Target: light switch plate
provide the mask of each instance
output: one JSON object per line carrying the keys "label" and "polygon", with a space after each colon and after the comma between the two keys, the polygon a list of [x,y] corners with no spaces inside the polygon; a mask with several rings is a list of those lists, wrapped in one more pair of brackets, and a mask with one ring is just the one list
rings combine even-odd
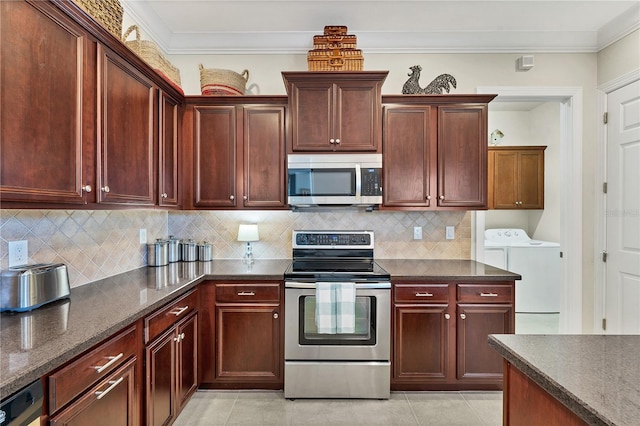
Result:
{"label": "light switch plate", "polygon": [[447,240],[451,240],[455,239],[455,230],[454,226],[446,226],[445,231],[445,237]]}
{"label": "light switch plate", "polygon": [[413,239],[416,240],[422,240],[422,227],[420,226],[415,226],[413,229]]}
{"label": "light switch plate", "polygon": [[20,241],[12,241],[8,242],[8,250],[9,260],[8,258],[9,267],[18,266],[24,265],[28,263],[28,240],[22,240]]}

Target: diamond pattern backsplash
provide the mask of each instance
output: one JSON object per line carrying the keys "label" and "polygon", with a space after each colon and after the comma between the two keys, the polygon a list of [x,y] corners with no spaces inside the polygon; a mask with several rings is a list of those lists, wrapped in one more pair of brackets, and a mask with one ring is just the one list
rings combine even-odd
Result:
{"label": "diamond pattern backsplash", "polygon": [[[8,241],[28,240],[29,263],[61,262],[67,264],[72,287],[138,268],[147,264],[146,245],[139,243],[139,229],[147,229],[147,242],[172,235],[180,239],[212,242],[214,259],[240,259],[245,251],[244,243],[236,241],[239,223],[256,223],[259,227],[260,241],[252,243],[255,258],[284,259],[291,257],[291,230],[373,230],[375,234],[375,258],[439,259],[469,259],[471,255],[471,215],[467,212],[364,212],[347,210],[319,212],[265,211],[189,211],[171,212],[152,210],[16,210],[2,209],[0,213],[0,268],[8,268]],[[445,226],[455,226],[455,240],[445,240]],[[413,240],[413,226],[423,227],[423,240]]]}

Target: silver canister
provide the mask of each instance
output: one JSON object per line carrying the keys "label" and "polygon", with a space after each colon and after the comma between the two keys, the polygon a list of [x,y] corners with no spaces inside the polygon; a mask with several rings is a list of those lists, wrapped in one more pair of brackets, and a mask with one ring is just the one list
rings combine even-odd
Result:
{"label": "silver canister", "polygon": [[180,261],[180,240],[173,236],[169,236],[168,245],[168,263],[174,263]]}
{"label": "silver canister", "polygon": [[192,262],[197,260],[197,246],[196,242],[191,239],[187,240],[182,240],[180,244],[181,250],[181,260],[184,262]]}
{"label": "silver canister", "polygon": [[201,261],[207,262],[212,260],[212,251],[213,249],[212,244],[206,241],[203,241],[197,245],[198,255],[198,260]]}
{"label": "silver canister", "polygon": [[157,239],[156,242],[147,244],[148,266],[166,266],[168,263],[168,240]]}

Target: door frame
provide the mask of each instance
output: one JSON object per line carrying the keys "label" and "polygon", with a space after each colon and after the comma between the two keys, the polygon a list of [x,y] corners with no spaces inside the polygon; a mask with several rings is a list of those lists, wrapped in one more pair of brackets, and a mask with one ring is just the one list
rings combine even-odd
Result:
{"label": "door frame", "polygon": [[[562,275],[565,286],[562,296],[559,329],[560,333],[582,334],[583,256],[583,237],[582,220],[583,206],[582,187],[583,177],[582,173],[583,123],[583,91],[581,87],[532,87],[510,86],[481,86],[476,88],[478,94],[499,94],[492,102],[518,102],[523,101],[560,102],[560,135],[562,172],[561,193],[562,204],[561,209],[561,228],[560,243],[563,256]],[[483,262],[485,215],[485,211],[477,211],[473,216],[472,250],[472,259]]]}
{"label": "door frame", "polygon": [[[596,184],[594,200],[596,209],[595,213],[594,242],[594,305],[593,330],[597,333],[607,333],[602,327],[602,322],[606,312],[606,266],[602,260],[602,252],[606,246],[606,230],[605,226],[606,214],[606,201],[601,184],[605,182],[606,176],[607,146],[607,129],[603,120],[599,120],[597,125],[598,161],[596,165],[595,172]],[[596,117],[602,117],[607,110],[607,102],[609,93],[640,80],[640,69],[636,69],[600,85],[596,89]]]}

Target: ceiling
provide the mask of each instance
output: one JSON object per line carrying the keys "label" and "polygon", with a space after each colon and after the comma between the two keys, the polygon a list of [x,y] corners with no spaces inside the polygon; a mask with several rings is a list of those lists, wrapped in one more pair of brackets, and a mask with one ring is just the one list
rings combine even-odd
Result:
{"label": "ceiling", "polygon": [[410,0],[406,1],[350,0],[341,1],[309,0],[121,0],[126,16],[141,27],[144,37],[154,40],[169,54],[248,54],[305,53],[312,48],[313,35],[322,33],[325,25],[346,25],[358,38],[358,47],[365,53],[470,53],[585,52],[596,52],[640,27],[640,2],[636,0],[565,0],[561,1],[519,0],[482,1],[478,0]]}

